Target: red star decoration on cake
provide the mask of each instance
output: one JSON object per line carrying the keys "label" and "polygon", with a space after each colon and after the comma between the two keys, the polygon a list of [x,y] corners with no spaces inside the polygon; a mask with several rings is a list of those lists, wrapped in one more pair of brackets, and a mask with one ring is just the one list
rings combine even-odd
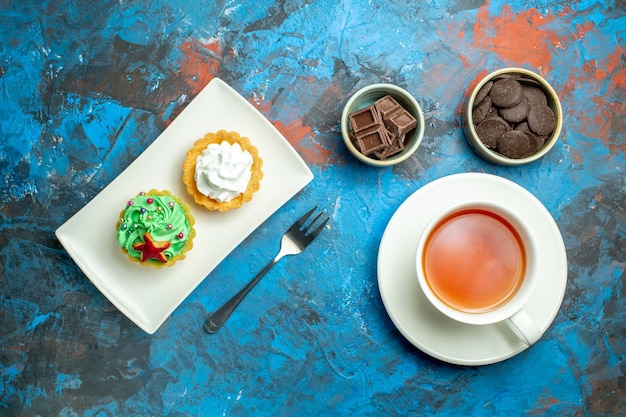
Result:
{"label": "red star decoration on cake", "polygon": [[149,234],[145,233],[143,237],[145,242],[140,242],[133,244],[133,248],[141,252],[142,256],[141,261],[144,262],[150,259],[154,259],[166,263],[167,259],[164,253],[165,250],[171,246],[171,242],[155,242]]}

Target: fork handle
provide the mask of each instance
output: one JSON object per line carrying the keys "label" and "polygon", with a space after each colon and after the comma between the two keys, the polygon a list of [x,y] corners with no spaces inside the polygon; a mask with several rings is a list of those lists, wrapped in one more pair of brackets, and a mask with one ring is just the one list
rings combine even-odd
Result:
{"label": "fork handle", "polygon": [[209,333],[216,333],[224,324],[232,314],[239,304],[249,292],[260,280],[280,259],[283,255],[279,255],[268,264],[241,290],[229,300],[207,317],[204,323],[204,329]]}

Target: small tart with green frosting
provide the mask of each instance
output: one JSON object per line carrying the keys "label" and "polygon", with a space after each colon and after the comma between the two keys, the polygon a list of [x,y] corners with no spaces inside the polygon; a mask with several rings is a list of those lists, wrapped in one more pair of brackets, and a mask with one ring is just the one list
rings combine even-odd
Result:
{"label": "small tart with green frosting", "polygon": [[188,206],[178,197],[173,195],[168,191],[158,191],[153,189],[147,192],[142,192],[127,202],[126,206],[121,212],[116,227],[117,240],[121,249],[131,261],[157,268],[173,265],[176,261],[184,259],[188,251],[192,249],[193,239],[196,234],[194,227],[195,219],[191,214]]}
{"label": "small tart with green frosting", "polygon": [[264,175],[262,170],[263,162],[256,147],[251,143],[250,139],[233,131],[218,130],[206,134],[195,142],[192,148],[188,151],[182,168],[183,172],[183,181],[189,195],[193,197],[196,203],[208,209],[223,212],[241,207],[245,203],[250,201],[255,193],[260,189],[260,182]]}

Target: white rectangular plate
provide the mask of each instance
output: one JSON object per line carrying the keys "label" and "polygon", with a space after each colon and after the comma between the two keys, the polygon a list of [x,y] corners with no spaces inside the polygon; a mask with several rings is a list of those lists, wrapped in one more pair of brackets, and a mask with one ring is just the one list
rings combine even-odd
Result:
{"label": "white rectangular plate", "polygon": [[[314,178],[313,174],[284,137],[248,102],[224,82],[215,78],[198,94],[172,123],[144,152],[111,183],[56,231],[56,236],[75,262],[98,289],[125,315],[147,333],[152,334],[213,269],[243,240],[272,214]],[[210,211],[196,204],[186,192],[182,179],[182,165],[187,152],[198,138],[221,129],[237,132],[248,137],[257,148],[264,163],[261,187],[252,200],[238,209],[223,213]],[[197,233],[192,250],[188,252],[187,257],[171,266],[157,269],[131,262],[117,245],[115,229],[118,218],[127,201],[141,191],[153,189],[167,190],[180,197],[189,205],[196,220],[195,228]]]}

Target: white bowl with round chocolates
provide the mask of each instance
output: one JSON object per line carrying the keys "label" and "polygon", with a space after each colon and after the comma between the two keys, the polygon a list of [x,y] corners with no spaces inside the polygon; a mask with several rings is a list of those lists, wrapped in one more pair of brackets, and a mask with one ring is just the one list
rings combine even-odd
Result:
{"label": "white bowl with round chocolates", "polygon": [[424,132],[424,117],[420,106],[412,95],[402,88],[394,85],[381,83],[367,86],[359,90],[349,99],[344,108],[341,119],[341,127],[343,139],[346,146],[353,155],[362,162],[374,166],[382,167],[394,165],[406,160],[417,150],[422,140]]}
{"label": "white bowl with round chocolates", "polygon": [[561,105],[558,97],[551,85],[538,74],[522,68],[505,68],[493,72],[482,79],[471,92],[466,101],[463,112],[463,127],[466,138],[473,150],[485,160],[494,164],[506,166],[517,166],[538,160],[550,151],[558,140],[561,131],[563,117]]}

